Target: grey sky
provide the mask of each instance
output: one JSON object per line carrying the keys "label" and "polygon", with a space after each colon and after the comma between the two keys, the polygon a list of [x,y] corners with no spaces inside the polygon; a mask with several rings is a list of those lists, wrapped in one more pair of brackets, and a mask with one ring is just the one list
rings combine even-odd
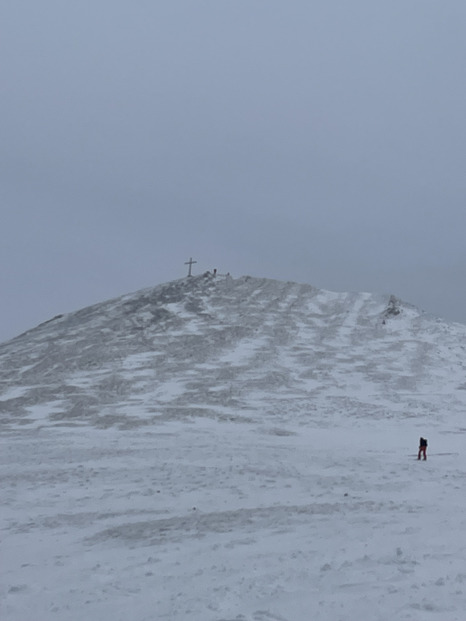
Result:
{"label": "grey sky", "polygon": [[392,293],[444,318],[466,322],[466,246],[464,242],[466,181],[466,4],[464,0],[316,1],[235,0],[225,1],[83,0],[79,2],[19,0],[0,3],[0,108],[1,116],[0,157],[2,318],[0,340],[7,339],[55,315],[187,274],[183,262],[193,256],[197,273],[210,269],[309,283],[321,288]]}

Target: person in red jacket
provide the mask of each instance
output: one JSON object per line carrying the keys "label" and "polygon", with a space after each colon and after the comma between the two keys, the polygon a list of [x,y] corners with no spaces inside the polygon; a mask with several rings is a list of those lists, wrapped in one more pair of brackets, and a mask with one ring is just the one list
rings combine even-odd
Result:
{"label": "person in red jacket", "polygon": [[428,445],[427,440],[422,437],[421,436],[420,440],[418,456],[418,460],[422,459],[421,458],[421,454],[423,455],[423,459],[426,460],[426,455],[427,443]]}

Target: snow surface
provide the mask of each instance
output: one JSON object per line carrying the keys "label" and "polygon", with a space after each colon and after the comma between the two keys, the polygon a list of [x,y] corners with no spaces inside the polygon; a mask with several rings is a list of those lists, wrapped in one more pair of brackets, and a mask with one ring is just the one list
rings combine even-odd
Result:
{"label": "snow surface", "polygon": [[[214,277],[208,274],[158,286],[52,320],[0,346],[0,394],[2,503],[0,545],[0,619],[7,621],[149,620],[236,621],[464,620],[466,607],[466,503],[465,484],[466,326],[445,323],[391,297],[322,291],[306,285],[251,278]],[[429,438],[428,461],[416,461],[419,435]]]}

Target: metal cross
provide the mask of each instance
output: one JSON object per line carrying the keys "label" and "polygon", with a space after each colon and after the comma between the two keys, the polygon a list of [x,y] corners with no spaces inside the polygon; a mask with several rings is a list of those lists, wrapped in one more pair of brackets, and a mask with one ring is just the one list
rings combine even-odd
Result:
{"label": "metal cross", "polygon": [[189,277],[193,274],[191,274],[192,265],[196,263],[197,263],[197,261],[193,261],[192,256],[189,261],[184,263],[185,265],[189,265],[188,273],[188,277]]}

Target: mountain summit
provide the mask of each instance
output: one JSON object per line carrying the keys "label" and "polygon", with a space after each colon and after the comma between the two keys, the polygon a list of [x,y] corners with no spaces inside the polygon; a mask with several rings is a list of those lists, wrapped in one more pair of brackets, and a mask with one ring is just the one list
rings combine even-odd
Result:
{"label": "mountain summit", "polygon": [[232,420],[263,419],[277,424],[285,408],[288,416],[322,419],[344,411],[348,417],[427,416],[448,404],[465,404],[465,368],[466,326],[441,322],[390,296],[378,296],[366,293],[335,293],[300,284],[248,277],[215,276],[209,272],[200,276],[184,278],[57,317],[0,346],[0,409],[4,425],[84,425],[132,427],[174,418],[207,417]]}

